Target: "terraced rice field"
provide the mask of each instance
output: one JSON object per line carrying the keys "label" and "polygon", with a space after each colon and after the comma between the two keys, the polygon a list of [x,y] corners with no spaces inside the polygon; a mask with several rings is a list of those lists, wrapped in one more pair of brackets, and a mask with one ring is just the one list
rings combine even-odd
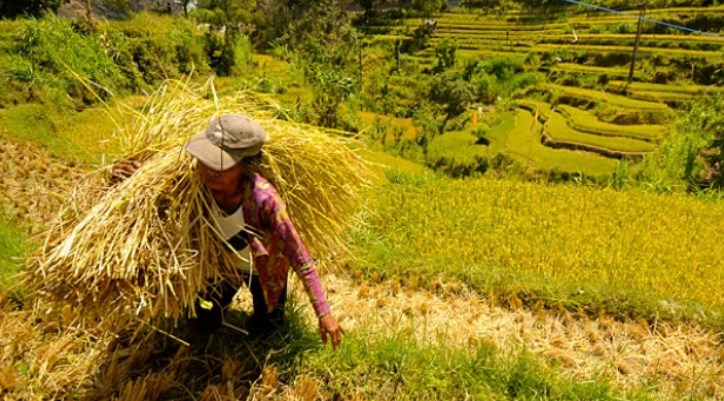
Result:
{"label": "terraced rice field", "polygon": [[[676,112],[692,102],[723,89],[710,83],[724,69],[724,34],[721,27],[703,25],[711,34],[693,34],[659,26],[649,22],[644,24],[633,83],[626,85],[635,38],[638,10],[628,11],[629,15],[612,15],[580,7],[570,7],[565,13],[545,20],[522,12],[511,11],[507,14],[487,13],[462,9],[436,16],[436,27],[427,47],[412,55],[420,68],[431,68],[435,62],[434,48],[443,38],[455,44],[458,65],[505,57],[525,61],[533,55],[540,58],[539,65],[532,64],[527,68],[547,73],[548,81],[534,90],[512,95],[524,107],[530,109],[531,102],[556,103],[556,114],[547,125],[548,139],[532,136],[526,146],[535,149],[541,141],[553,147],[561,142],[584,144],[575,153],[599,153],[600,149],[610,150],[608,156],[627,153],[644,154],[655,152],[658,145],[675,129],[673,122]],[[648,10],[646,18],[682,25],[721,18],[724,13],[724,6],[676,7]],[[412,31],[424,22],[422,18],[411,18],[389,28],[388,40],[410,37]],[[594,109],[630,115],[602,121],[592,113]],[[571,156],[569,150],[551,149],[554,160]],[[524,153],[539,153],[531,150],[524,152],[519,147],[502,149],[506,153],[519,156]],[[454,134],[459,137],[460,153],[471,152],[465,146],[464,134]],[[451,138],[443,147],[449,156],[453,154]],[[604,171],[610,163],[596,163],[595,170]],[[511,132],[511,136],[521,138],[520,134]]]}

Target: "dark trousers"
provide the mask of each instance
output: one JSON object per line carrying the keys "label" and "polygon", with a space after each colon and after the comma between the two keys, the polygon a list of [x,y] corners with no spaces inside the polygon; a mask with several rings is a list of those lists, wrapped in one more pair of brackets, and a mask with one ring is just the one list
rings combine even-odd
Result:
{"label": "dark trousers", "polygon": [[[191,333],[199,335],[209,335],[218,330],[223,322],[223,313],[235,296],[241,285],[225,281],[216,285],[210,286],[205,297],[205,301],[210,301],[212,305],[210,309],[201,306],[201,299],[195,302],[196,317],[187,319],[187,327]],[[258,276],[252,275],[250,280],[248,276],[243,280],[248,286],[253,298],[253,314],[249,322],[249,330],[266,329],[282,320],[287,297],[287,288],[286,284],[280,296],[277,306],[269,313]]]}

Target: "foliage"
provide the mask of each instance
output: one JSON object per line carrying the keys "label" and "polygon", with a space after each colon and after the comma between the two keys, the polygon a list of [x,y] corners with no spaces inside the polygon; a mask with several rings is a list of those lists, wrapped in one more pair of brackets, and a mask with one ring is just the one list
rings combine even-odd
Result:
{"label": "foliage", "polygon": [[490,129],[489,127],[485,125],[481,125],[473,130],[472,134],[476,139],[476,144],[488,145],[491,142],[488,138],[489,133]]}
{"label": "foliage", "polygon": [[[17,32],[18,41],[13,53],[23,59],[22,63],[15,64],[13,74],[16,80],[23,81],[31,91],[28,100],[38,100],[52,104],[65,105],[69,96],[80,104],[93,102],[95,95],[90,91],[76,78],[76,74],[86,78],[103,88],[123,88],[127,83],[118,66],[105,53],[104,44],[99,36],[92,35],[88,36],[74,30],[72,25],[56,17],[49,17],[44,19],[25,21]],[[106,92],[100,91],[100,96],[108,96]]]}
{"label": "foliage", "polygon": [[429,152],[429,147],[439,132],[438,122],[436,121],[434,111],[426,107],[421,107],[423,108],[416,109],[413,115],[413,120],[416,125],[420,127],[420,130],[416,139],[416,144],[421,147],[425,161],[427,161]]}
{"label": "foliage", "polygon": [[[328,349],[311,352],[304,360],[303,372],[324,382],[326,390],[342,399],[372,399],[384,401],[449,400],[527,400],[544,399],[556,401],[590,399],[612,401],[618,398],[617,390],[604,382],[579,382],[568,379],[534,356],[524,352],[518,352],[508,355],[491,343],[477,342],[464,349],[448,346],[431,346],[425,342],[417,341],[408,333],[393,325],[382,333],[375,331],[358,331],[345,338],[345,346],[334,352]],[[625,395],[633,400],[642,401],[648,398],[635,393]]]}
{"label": "foliage", "polygon": [[191,72],[204,73],[208,71],[208,57],[204,52],[202,36],[196,28],[194,23],[183,18],[175,18],[168,16],[153,16],[149,14],[136,14],[131,20],[111,24],[107,29],[112,35],[116,28],[119,32],[115,37],[120,43],[109,41],[107,45],[115,52],[114,60],[122,58],[124,62],[115,61],[126,70],[136,69],[141,75],[146,83],[154,85],[165,79],[177,77],[182,74],[190,74]]}
{"label": "foliage", "polygon": [[[130,20],[97,25],[95,30],[89,31],[82,26],[70,21],[51,16],[36,20],[17,21],[7,25],[6,35],[13,43],[7,45],[5,52],[0,52],[0,65],[3,72],[0,82],[0,105],[29,102],[36,102],[63,107],[82,108],[97,101],[97,97],[106,98],[111,93],[137,93],[162,79],[195,72],[205,73],[208,69],[203,43],[194,25],[186,19],[137,14]],[[82,83],[90,80],[92,84]]]}
{"label": "foliage", "polygon": [[[462,78],[459,74],[453,72],[451,73],[444,73],[435,75],[432,80],[429,95],[430,100],[437,103],[442,106],[446,114],[446,120],[462,113],[473,100],[475,99],[471,85]],[[441,128],[441,133],[444,126],[444,122]]]}
{"label": "foliage", "polygon": [[[696,178],[708,185],[720,188],[724,186],[724,95],[720,92],[715,95],[704,99],[693,105],[684,120],[682,129],[701,137],[706,143],[697,150],[706,165],[702,176]],[[690,178],[693,173],[692,161],[688,161],[684,171],[685,178]]]}
{"label": "foliage", "polygon": [[447,2],[444,0],[412,0],[412,8],[417,11],[421,13],[424,17],[431,17],[436,13],[440,12],[442,8]]}
{"label": "foliage", "polygon": [[621,160],[616,166],[616,167],[612,173],[611,182],[611,187],[618,190],[624,189],[627,185],[631,177],[629,163],[625,160]]}
{"label": "foliage", "polygon": [[345,75],[340,71],[336,69],[315,69],[310,77],[310,81],[315,86],[314,95],[313,108],[318,118],[317,124],[326,127],[338,127],[338,111],[339,105],[353,93],[358,85],[357,81]]}
{"label": "foliage", "polygon": [[455,55],[457,48],[455,41],[447,37],[446,37],[436,43],[435,48],[435,57],[437,60],[437,64],[435,68],[436,73],[442,72],[454,66],[455,64]]}
{"label": "foliage", "polygon": [[241,32],[241,27],[245,24],[249,24],[252,20],[252,13],[256,7],[256,0],[235,1],[229,0],[199,0],[193,14],[197,20],[209,25],[209,30],[206,34],[206,51],[209,56],[209,64],[219,75],[226,76],[231,75],[236,60],[235,53],[236,43]]}
{"label": "foliage", "polygon": [[375,8],[385,2],[382,0],[357,0],[356,2],[362,7],[364,11],[364,15],[366,19],[373,17],[375,14]]}
{"label": "foliage", "polygon": [[316,42],[323,53],[313,54],[313,61],[329,60],[342,61],[347,49],[343,44],[354,47],[358,43],[346,41],[354,39],[354,29],[348,24],[349,18],[334,0],[324,0],[318,1],[302,0],[300,1],[290,1],[289,12],[292,19],[288,22],[282,35],[278,36],[280,42],[285,44],[292,48],[307,46],[310,41]]}
{"label": "foliage", "polygon": [[693,105],[684,113],[679,118],[677,129],[663,141],[658,151],[651,158],[647,159],[637,178],[644,186],[654,191],[663,192],[682,191],[702,186],[721,186],[722,134],[722,112],[724,108],[721,93],[711,97],[706,97]]}
{"label": "foliage", "polygon": [[524,73],[524,60],[507,57],[496,57],[485,61],[475,61],[466,65],[464,74],[475,89],[476,96],[484,103],[488,104],[492,103],[499,97],[508,97],[513,92],[536,84],[544,79],[539,73],[533,72]]}

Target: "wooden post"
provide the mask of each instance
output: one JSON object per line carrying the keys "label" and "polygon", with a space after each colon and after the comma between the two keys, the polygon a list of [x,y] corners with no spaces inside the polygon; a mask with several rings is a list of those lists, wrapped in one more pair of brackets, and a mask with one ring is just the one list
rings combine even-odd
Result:
{"label": "wooden post", "polygon": [[636,60],[641,37],[643,24],[646,13],[647,2],[641,3],[642,8],[640,14],[638,26],[636,39],[634,45],[633,53],[630,68],[628,79],[628,84],[631,84],[633,78]]}

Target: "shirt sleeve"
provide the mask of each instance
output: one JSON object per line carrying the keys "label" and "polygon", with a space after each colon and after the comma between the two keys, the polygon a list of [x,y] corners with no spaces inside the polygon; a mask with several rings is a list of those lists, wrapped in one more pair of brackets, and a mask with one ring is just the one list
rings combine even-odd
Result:
{"label": "shirt sleeve", "polygon": [[262,212],[262,217],[270,232],[271,237],[277,242],[277,249],[284,254],[290,265],[302,282],[318,318],[330,312],[321,281],[317,273],[314,260],[310,256],[286,210],[285,205],[275,190],[272,195],[266,198]]}

